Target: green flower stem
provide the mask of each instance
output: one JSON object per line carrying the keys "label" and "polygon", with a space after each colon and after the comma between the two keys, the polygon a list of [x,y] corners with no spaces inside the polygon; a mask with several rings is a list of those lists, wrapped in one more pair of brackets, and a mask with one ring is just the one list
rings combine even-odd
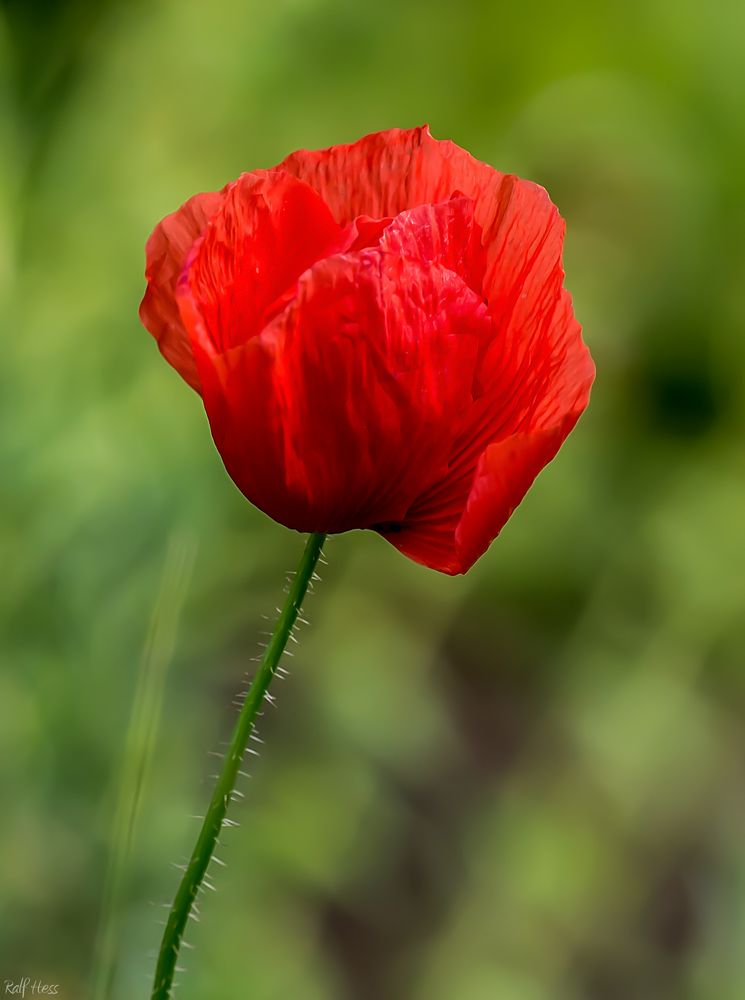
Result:
{"label": "green flower stem", "polygon": [[188,919],[210,862],[224,822],[244,752],[254,727],[254,723],[291,634],[320,555],[326,535],[319,533],[310,535],[272,636],[241,708],[212,798],[194,849],[181,881],[168,917],[159,952],[151,1000],[169,1000],[179,952]]}

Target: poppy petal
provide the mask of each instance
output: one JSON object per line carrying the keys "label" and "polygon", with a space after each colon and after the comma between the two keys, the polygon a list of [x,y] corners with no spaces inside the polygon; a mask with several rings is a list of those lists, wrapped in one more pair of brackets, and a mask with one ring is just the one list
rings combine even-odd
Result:
{"label": "poppy petal", "polygon": [[351,237],[336,222],[320,196],[308,185],[285,173],[274,171],[257,171],[243,175],[232,185],[194,250],[181,279],[181,285],[186,285],[186,305],[193,299],[199,302],[200,329],[217,351],[227,351],[246,342],[259,333],[295,294],[299,275],[316,261],[345,247]]}
{"label": "poppy petal", "polygon": [[200,390],[197,371],[188,336],[181,320],[175,295],[178,280],[190,250],[222,203],[224,191],[196,194],[175,212],[165,217],[155,228],[146,245],[146,277],[148,284],[139,312],[142,323],[155,338],[164,357],[196,391]]}
{"label": "poppy petal", "polygon": [[[477,361],[492,325],[483,301],[452,270],[411,262],[377,249],[325,258],[301,276],[296,297],[260,334],[241,347],[219,353],[210,340],[195,336],[204,400],[215,440],[230,475],[245,495],[276,520],[302,531],[339,531],[400,520],[416,498],[444,474],[456,427],[449,416],[471,398]],[[184,314],[197,320],[201,304],[193,299],[195,312]]]}
{"label": "poppy petal", "polygon": [[513,435],[487,447],[480,457],[475,474],[469,475],[466,484],[450,481],[450,490],[437,490],[437,502],[431,497],[392,530],[380,530],[381,534],[405,555],[426,566],[452,575],[466,572],[485,551],[504,526],[542,469],[553,459],[581,413],[580,409],[568,414],[560,425],[551,429]]}
{"label": "poppy petal", "polygon": [[452,270],[466,281],[469,287],[481,295],[485,266],[485,253],[482,243],[482,232],[474,216],[475,203],[471,199],[457,195],[442,203],[421,206],[399,213],[384,230],[380,239],[380,249],[425,264],[435,264]]}
{"label": "poppy petal", "polygon": [[556,455],[561,445],[576,423],[581,410],[574,410],[565,417],[560,424],[545,430],[536,430],[529,433],[517,434],[489,446],[481,457],[455,535],[456,548],[462,573],[483,554],[522,500],[539,473]]}
{"label": "poppy petal", "polygon": [[371,247],[377,246],[383,233],[393,220],[389,217],[376,219],[366,216],[359,216],[350,224],[349,237],[349,245],[346,249],[350,251],[356,251]]}
{"label": "poppy petal", "polygon": [[559,374],[557,381],[535,405],[532,424],[521,429],[497,435],[485,444],[488,433],[483,432],[472,440],[468,431],[462,432],[452,451],[453,457],[446,473],[435,487],[423,494],[393,531],[380,531],[388,540],[408,556],[430,567],[449,573],[464,573],[482,555],[507,521],[543,467],[551,461],[587,405],[595,367],[580,339],[567,351],[568,359]]}
{"label": "poppy petal", "polygon": [[472,406],[463,413],[460,432],[454,443],[447,474],[411,508],[396,532],[385,535],[391,543],[412,558],[447,573],[463,573],[483,554],[509,518],[540,471],[552,459],[588,404],[595,369],[574,316],[569,293],[554,286],[564,274],[550,267],[543,288],[534,283],[534,308],[523,317],[520,307],[511,313],[506,328],[501,330],[495,317],[496,335],[478,372],[476,397]]}
{"label": "poppy petal", "polygon": [[573,311],[571,297],[563,286],[564,276],[562,257],[564,222],[541,188],[514,185],[486,251],[500,262],[497,268],[488,263],[485,289],[496,332],[479,366],[475,405],[464,415],[463,428],[451,461],[451,474],[456,478],[469,466],[473,468],[487,445],[519,433],[550,429],[561,424],[567,413],[586,407],[595,370]]}
{"label": "poppy petal", "polygon": [[287,157],[278,167],[312,185],[324,199],[339,222],[346,224],[363,214],[376,218],[395,215],[422,204],[444,202],[457,192],[477,201],[501,182],[505,176],[472,156],[453,142],[434,140],[427,126],[407,130],[393,129],[370,134],[352,144],[339,145],[319,150],[300,150]]}
{"label": "poppy petal", "polygon": [[501,262],[484,281],[494,325],[494,337],[479,364],[474,403],[463,411],[447,474],[438,485],[418,499],[396,532],[385,536],[408,555],[445,572],[465,572],[490,544],[543,466],[551,460],[587,404],[595,368],[583,342],[568,292],[562,287],[564,275],[561,258],[564,223],[540,188],[509,186],[510,197],[503,204],[498,225],[493,230],[487,254],[492,251]]}
{"label": "poppy petal", "polygon": [[375,218],[394,217],[417,206],[434,205],[460,195],[474,201],[474,218],[482,233],[482,240],[487,252],[487,271],[484,282],[484,292],[489,299],[498,284],[501,270],[513,274],[523,254],[541,242],[548,227],[560,247],[563,232],[556,231],[554,224],[560,217],[541,185],[496,170],[451,141],[434,139],[427,126],[407,130],[393,129],[367,135],[356,142],[313,151],[301,150],[290,154],[278,167],[305,181],[317,190],[340,223],[347,224],[362,214]]}

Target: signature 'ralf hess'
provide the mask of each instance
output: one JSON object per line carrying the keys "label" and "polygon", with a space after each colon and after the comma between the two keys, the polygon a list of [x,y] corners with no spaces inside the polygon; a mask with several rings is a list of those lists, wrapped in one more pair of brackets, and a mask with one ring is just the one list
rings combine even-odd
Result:
{"label": "signature 'ralf hess'", "polygon": [[376,530],[408,557],[448,574],[463,573],[486,551],[538,474],[554,456],[587,404],[595,370],[563,283],[562,252],[564,222],[543,188],[480,162],[452,142],[434,140],[427,127],[370,134],[354,144],[293,153],[275,168],[245,173],[218,192],[196,195],[157,225],[147,244],[147,289],[139,314],[167,360],[203,398],[214,439],[229,475],[248,499],[275,520],[301,532],[335,533],[357,528]]}

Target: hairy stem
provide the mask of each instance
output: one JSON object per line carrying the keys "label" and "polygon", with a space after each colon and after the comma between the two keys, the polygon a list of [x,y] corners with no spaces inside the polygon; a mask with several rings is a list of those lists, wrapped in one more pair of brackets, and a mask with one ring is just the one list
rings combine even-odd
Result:
{"label": "hairy stem", "polygon": [[177,961],[187,921],[211,859],[224,822],[244,752],[254,727],[255,720],[290,636],[323,546],[325,534],[316,533],[310,535],[275,628],[241,708],[211,801],[192,854],[181,881],[168,917],[159,952],[151,1000],[169,1000]]}

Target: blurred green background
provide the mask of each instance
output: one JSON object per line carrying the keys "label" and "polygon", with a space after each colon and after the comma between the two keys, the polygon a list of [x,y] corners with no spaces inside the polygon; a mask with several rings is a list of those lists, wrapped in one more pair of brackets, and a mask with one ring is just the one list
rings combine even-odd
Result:
{"label": "blurred green background", "polygon": [[[293,149],[353,140],[369,130],[423,123],[495,165],[544,183],[568,220],[567,274],[599,373],[590,410],[490,551],[466,577],[452,580],[411,564],[372,533],[335,537],[288,680],[262,730],[267,745],[219,853],[226,864],[190,933],[178,997],[292,1000],[735,1000],[745,997],[745,475],[744,11],[740,2],[516,3],[322,0],[117,2],[5,0],[0,7],[0,615],[2,622],[0,689],[0,982],[27,976],[58,984],[62,1000],[88,997],[104,913],[115,960],[111,1000],[146,998],[163,914],[208,797],[214,757],[233,720],[231,701],[303,542],[247,505],[223,472],[198,399],[163,361],[138,321],[144,242],[154,223],[196,191],[216,188],[245,169],[271,165]],[[164,685],[149,767],[139,772]],[[140,795],[137,822],[128,840],[131,795]]]}

